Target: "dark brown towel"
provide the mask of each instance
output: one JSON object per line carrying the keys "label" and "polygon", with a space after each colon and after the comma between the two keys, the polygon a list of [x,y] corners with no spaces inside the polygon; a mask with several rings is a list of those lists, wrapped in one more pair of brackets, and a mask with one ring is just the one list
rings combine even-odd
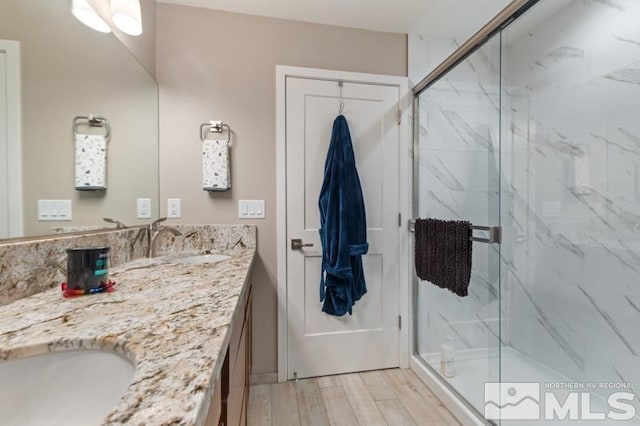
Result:
{"label": "dark brown towel", "polygon": [[465,221],[448,221],[433,219],[417,219],[415,225],[415,265],[417,274],[420,279],[429,281],[439,287],[447,289],[461,297],[467,296],[471,272],[472,255],[471,224]]}

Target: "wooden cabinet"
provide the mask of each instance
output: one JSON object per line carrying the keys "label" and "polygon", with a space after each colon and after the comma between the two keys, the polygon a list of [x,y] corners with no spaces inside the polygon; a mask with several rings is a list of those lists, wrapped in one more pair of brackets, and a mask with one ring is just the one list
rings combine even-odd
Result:
{"label": "wooden cabinet", "polygon": [[243,316],[236,319],[237,325],[232,333],[229,349],[229,391],[226,402],[227,420],[226,426],[244,426],[246,422],[243,415],[246,410],[248,402],[249,381],[251,362],[250,364],[251,312],[251,295],[249,294],[247,298],[246,305]]}
{"label": "wooden cabinet", "polygon": [[251,324],[252,320],[251,299],[251,287],[249,287],[239,302],[231,326],[231,335],[220,378],[217,382],[210,409],[206,422],[206,426],[216,426],[220,425],[231,426],[246,426],[246,413],[249,395],[249,384],[251,368]]}
{"label": "wooden cabinet", "polygon": [[219,426],[222,414],[222,372],[217,378],[213,396],[207,417],[205,425],[208,426]]}

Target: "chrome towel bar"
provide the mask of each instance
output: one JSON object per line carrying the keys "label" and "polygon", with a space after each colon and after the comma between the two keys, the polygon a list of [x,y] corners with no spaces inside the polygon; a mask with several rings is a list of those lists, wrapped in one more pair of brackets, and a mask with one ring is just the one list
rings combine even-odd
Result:
{"label": "chrome towel bar", "polygon": [[229,125],[220,121],[209,121],[208,123],[204,123],[200,125],[200,131],[199,133],[201,142],[204,142],[206,138],[206,132],[215,133],[222,133],[226,128],[227,132],[227,144],[229,144],[231,140],[231,129]]}
{"label": "chrome towel bar", "polygon": [[[488,238],[470,237],[470,241],[479,242],[493,244],[501,244],[502,240],[502,226],[480,226],[472,225],[471,228],[473,230],[488,231],[489,235]],[[415,220],[408,220],[408,228],[410,232],[415,232]]]}
{"label": "chrome towel bar", "polygon": [[98,115],[91,114],[87,116],[77,116],[73,118],[73,131],[74,135],[78,135],[78,125],[83,124],[87,125],[90,127],[101,127],[105,129],[105,140],[109,141],[111,131],[109,121],[105,118]]}

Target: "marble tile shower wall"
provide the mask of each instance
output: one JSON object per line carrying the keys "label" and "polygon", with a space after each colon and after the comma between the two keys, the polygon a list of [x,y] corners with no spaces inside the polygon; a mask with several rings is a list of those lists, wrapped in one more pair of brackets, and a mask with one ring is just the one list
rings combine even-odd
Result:
{"label": "marble tile shower wall", "polygon": [[505,32],[504,93],[503,183],[502,214],[508,256],[503,261],[503,286],[511,291],[505,302],[511,306],[507,340],[512,346],[571,380],[634,382],[640,388],[640,334],[636,331],[640,317],[640,120],[640,0],[611,1],[574,1],[540,25],[535,15],[523,17]]}
{"label": "marble tile shower wall", "polygon": [[[640,316],[640,104],[640,0],[566,1],[562,10],[544,10],[555,2],[542,2],[503,32],[502,61],[502,129],[494,128],[494,117],[484,116],[493,144],[501,136],[501,169],[500,214],[504,232],[501,257],[501,308],[495,308],[499,283],[478,266],[494,258],[476,258],[482,246],[474,244],[474,278],[468,302],[435,288],[421,287],[418,326],[421,352],[437,352],[444,335],[456,328],[457,348],[495,347],[498,321],[490,321],[502,309],[501,344],[509,345],[570,380],[632,382],[640,389],[640,335],[636,329]],[[487,195],[481,193],[480,176],[486,181],[491,163],[480,148],[472,149],[468,141],[488,139],[478,136],[483,117],[470,115],[469,105],[482,106],[472,98],[485,90],[496,103],[495,85],[478,86],[482,78],[468,70],[468,77],[453,84],[446,80],[428,95],[442,103],[420,111],[420,214],[479,221],[488,219]],[[409,75],[413,84],[420,80],[442,59],[454,51],[458,41],[409,35]],[[489,286],[477,276],[489,277]],[[479,73],[483,67],[470,61]],[[487,100],[487,112],[495,107]]]}
{"label": "marble tile shower wall", "polygon": [[[420,96],[419,185],[419,216],[443,219],[467,220],[477,225],[495,224],[499,219],[498,137],[499,133],[499,82],[500,47],[497,40],[493,40]],[[456,348],[473,357],[474,350],[498,349],[499,342],[498,251],[491,245],[474,243],[472,276],[469,297],[461,298],[425,282],[420,283],[418,309],[419,349],[421,353],[437,352],[448,336],[453,337]],[[497,357],[487,372],[491,376],[498,375]],[[444,49],[455,48],[454,44],[444,43]]]}
{"label": "marble tile shower wall", "polygon": [[417,84],[442,62],[462,44],[458,40],[451,38],[435,37],[424,34],[408,34],[408,74],[410,86]]}
{"label": "marble tile shower wall", "polygon": [[[8,304],[16,300],[59,286],[66,278],[66,254],[65,249],[70,247],[109,246],[111,250],[110,260],[113,266],[122,264],[146,255],[147,239],[141,237],[139,228],[137,228],[82,235],[56,235],[43,239],[27,241],[0,243],[0,306]],[[182,232],[182,236],[176,237],[169,234],[163,234],[157,244],[158,254],[170,254],[178,252],[196,252],[204,250],[225,250],[235,248],[256,248],[256,228],[252,225],[182,225],[176,227]]]}

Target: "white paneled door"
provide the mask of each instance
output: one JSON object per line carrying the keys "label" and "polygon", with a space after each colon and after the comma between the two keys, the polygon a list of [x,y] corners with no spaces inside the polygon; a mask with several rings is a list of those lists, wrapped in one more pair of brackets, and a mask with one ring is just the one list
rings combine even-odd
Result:
{"label": "white paneled door", "polygon": [[21,128],[20,64],[19,43],[15,41],[0,40],[0,239],[8,237],[17,237],[22,235],[22,203]]}
{"label": "white paneled door", "polygon": [[[344,81],[341,91],[337,81],[286,76],[286,203],[287,265],[287,377],[291,379],[393,367],[399,366],[400,329],[399,324],[399,171],[398,167],[399,155],[399,86]],[[338,114],[342,91],[343,111],[349,125],[366,205],[369,253],[362,258],[368,292],[353,308],[353,314],[337,317],[323,313],[319,295],[321,267],[321,248],[318,231],[319,225],[318,199],[322,184],[324,163],[330,140],[333,121]],[[292,239],[299,239],[308,246],[297,249],[291,247]]]}

